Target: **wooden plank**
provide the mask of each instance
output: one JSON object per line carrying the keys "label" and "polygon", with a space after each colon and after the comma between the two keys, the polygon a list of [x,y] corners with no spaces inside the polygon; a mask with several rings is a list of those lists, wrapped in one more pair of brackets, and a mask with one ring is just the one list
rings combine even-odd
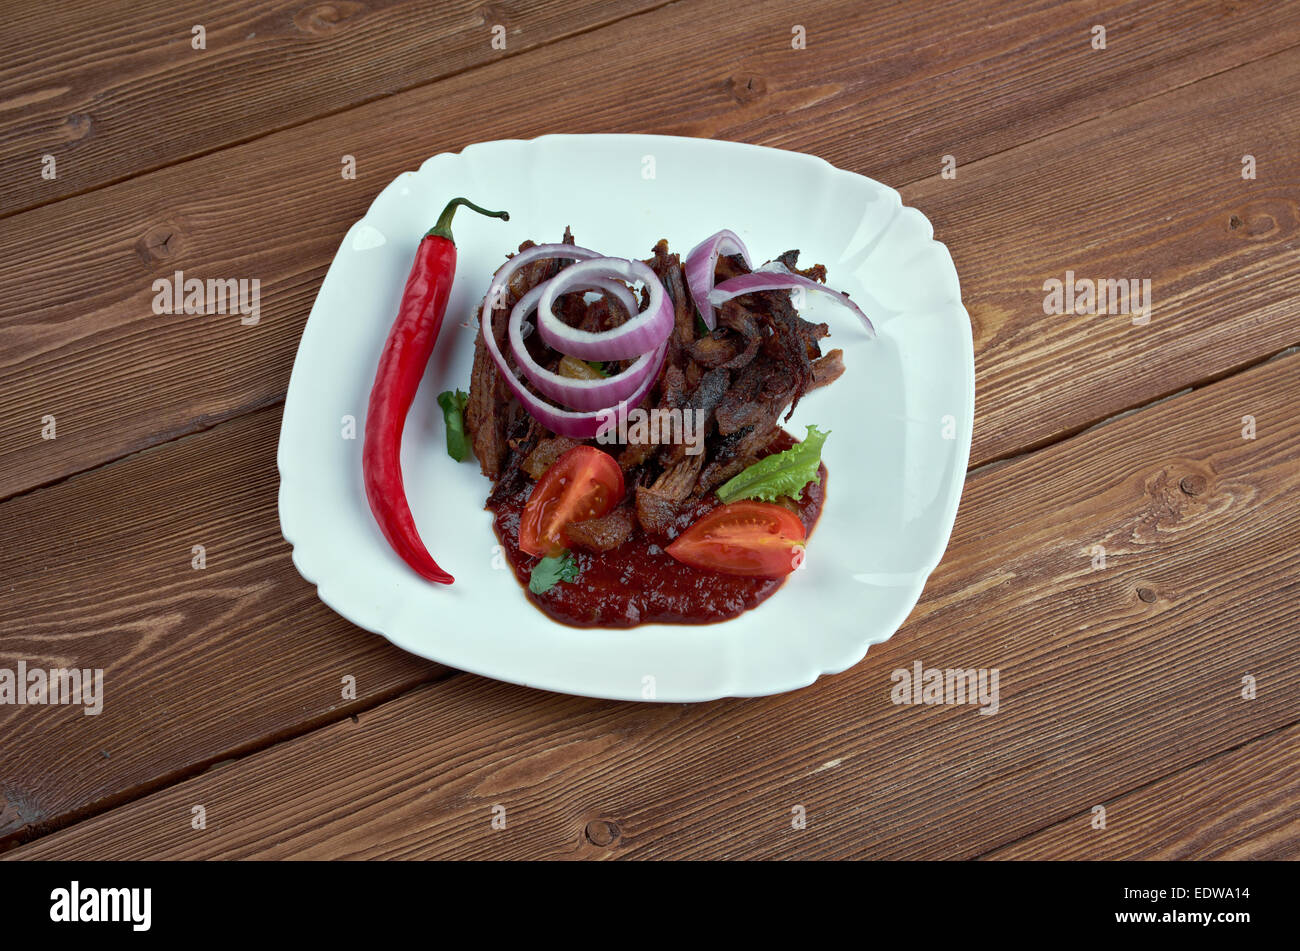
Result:
{"label": "wooden plank", "polygon": [[[1225,18],[1214,4],[1165,4],[1126,28],[1143,43],[1094,52],[1084,41],[1092,13],[1063,17],[1055,4],[1009,5],[1025,12],[988,19],[972,0],[939,9],[892,4],[875,13],[845,0],[809,8],[812,40],[807,50],[790,50],[790,12],[784,3],[758,3],[741,19],[718,0],[703,0],[687,9],[710,29],[682,29],[679,4],[362,107],[10,218],[0,244],[0,498],[281,399],[305,317],[340,237],[384,183],[428,154],[480,140],[557,131],[686,131],[796,147],[897,184],[935,173],[942,153],[960,152],[959,177],[910,188],[905,195],[935,215],[960,264],[981,352],[977,462],[1041,440],[1280,348],[1292,334],[1276,317],[1294,304],[1297,277],[1287,269],[1296,220],[1288,214],[1300,156],[1294,146],[1296,55],[1282,54],[1075,127],[1024,150],[1002,151],[1023,140],[1297,42],[1300,5],[1244,7]],[[1212,331],[1220,347],[1197,361],[1135,333],[1121,341],[1147,361],[1141,373],[1096,364],[1117,323],[1084,318],[1042,320],[1042,281],[1071,267],[1098,276],[1129,277],[1134,255],[1172,207],[1181,230],[1160,240],[1184,256],[1172,288],[1161,282],[1155,333],[1192,339]],[[192,275],[261,279],[263,320],[252,328],[222,317],[154,316],[151,283],[180,269]],[[1005,385],[994,370],[1084,360],[1100,375],[1057,374],[1031,416],[1022,412],[1029,383],[1018,373]],[[1236,174],[1238,142],[1260,153],[1262,180],[1244,184]],[[1116,128],[1139,131],[1141,144],[1114,161]],[[358,155],[358,180],[340,179],[339,154]],[[702,74],[664,73],[665,62],[710,63]],[[40,439],[45,416],[56,417],[58,440]],[[898,103],[933,102],[921,120]],[[757,77],[753,90],[727,82],[736,74]],[[1140,259],[1163,281],[1163,257]],[[1040,242],[1059,254],[1030,257],[1027,248]],[[1091,244],[1061,246],[1083,228]],[[1105,15],[1128,24],[1127,6]],[[949,36],[946,42],[916,46],[926,36]],[[518,95],[526,72],[531,95]]]}
{"label": "wooden plank", "polygon": [[[971,476],[948,554],[904,628],[850,671],[793,694],[695,705],[634,705],[552,695],[463,675],[405,694],[368,712],[238,760],[13,850],[13,857],[531,857],[630,855],[645,857],[974,857],[1294,721],[1300,669],[1294,646],[1300,627],[1300,418],[1300,355],[1291,355]],[[984,716],[972,705],[897,705],[890,701],[895,672],[928,667],[999,670],[998,713]],[[213,671],[212,681],[237,692],[251,650],[292,682],[284,690],[313,691],[293,673],[319,662],[290,653],[302,640],[289,635],[270,644],[232,643],[219,663],[206,651],[168,650],[169,671]],[[20,749],[63,749],[68,739],[28,732],[14,740]],[[45,756],[5,780],[20,790],[59,760]],[[140,721],[139,697],[119,696],[114,716]],[[1265,686],[1252,701],[1238,696],[1245,673]],[[199,731],[215,711],[201,705],[185,729]],[[194,805],[206,807],[207,829],[188,827]],[[506,808],[507,830],[491,828],[495,806]],[[1243,439],[1241,416],[1255,418],[1256,439]],[[791,828],[794,807],[806,809],[807,829]],[[1092,567],[1098,543],[1106,548],[1106,567]]]}
{"label": "wooden plank", "polygon": [[[959,170],[956,180],[931,179],[903,190],[904,199],[926,212],[953,255],[969,298],[978,372],[974,462],[1000,458],[1059,439],[1108,416],[1232,372],[1300,342],[1300,274],[1294,265],[1300,228],[1300,102],[1285,92],[1278,98],[1263,90],[1271,83],[1300,88],[1300,50],[1293,50]],[[1066,282],[1071,276],[1092,282],[1127,281],[1151,307],[1148,314],[1048,314],[1048,281]],[[1269,156],[1269,171],[1253,181],[1242,179],[1242,155]]]}
{"label": "wooden plank", "polygon": [[[103,185],[501,59],[662,4],[667,0],[571,0],[562,4],[520,1],[499,4],[468,0],[427,4],[411,0],[306,4],[297,8],[270,1],[182,3],[164,0],[111,5],[87,0],[8,10],[0,50],[0,216]],[[42,177],[44,155],[54,156],[56,178]],[[493,26],[505,27],[504,50],[493,46]],[[196,24],[204,26],[203,49],[194,49]]]}
{"label": "wooden plank", "polygon": [[988,859],[1069,859],[1098,860],[1124,858],[1159,860],[1206,859],[1241,860],[1276,860],[1300,858],[1300,791],[1295,781],[1300,772],[1300,725],[1293,725],[1100,805],[1104,807],[1105,828],[1094,827],[1103,817],[1091,809],[987,855]]}
{"label": "wooden plank", "polygon": [[[0,666],[103,668],[105,697],[101,714],[87,717],[79,707],[0,705],[0,841],[36,832],[53,822],[91,811],[271,740],[284,731],[339,718],[410,687],[446,675],[446,669],[409,655],[352,626],[319,602],[314,588],[297,576],[278,532],[276,450],[280,411],[268,408],[210,431],[134,455],[95,472],[0,505]],[[343,699],[345,676],[355,677],[355,700]],[[203,569],[195,568],[195,546],[203,546]]]}

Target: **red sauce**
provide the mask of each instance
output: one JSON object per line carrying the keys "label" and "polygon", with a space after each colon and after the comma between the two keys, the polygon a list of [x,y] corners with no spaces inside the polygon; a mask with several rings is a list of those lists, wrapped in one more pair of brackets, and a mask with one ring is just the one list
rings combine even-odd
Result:
{"label": "red sauce", "polygon": [[[779,588],[785,579],[751,578],[701,570],[676,561],[661,547],[706,513],[721,504],[713,493],[684,507],[667,539],[649,535],[638,526],[622,547],[603,553],[574,550],[580,573],[576,582],[561,582],[540,596],[526,589],[532,568],[540,560],[518,549],[519,519],[534,483],[526,482],[517,492],[488,504],[494,515],[494,528],[509,562],[528,599],[549,617],[562,623],[583,627],[629,627],[644,623],[701,624],[731,619],[763,602]],[[801,501],[793,504],[810,537],[823,507],[827,481],[826,468],[820,466],[817,481],[804,488]],[[794,444],[794,440],[782,431],[768,451],[781,451]]]}

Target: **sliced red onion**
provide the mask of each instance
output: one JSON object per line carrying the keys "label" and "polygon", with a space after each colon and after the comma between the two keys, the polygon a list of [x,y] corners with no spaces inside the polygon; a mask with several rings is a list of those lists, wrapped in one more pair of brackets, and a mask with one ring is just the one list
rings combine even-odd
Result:
{"label": "sliced red onion", "polygon": [[[577,439],[591,439],[610,426],[618,425],[628,409],[639,405],[656,381],[667,351],[667,341],[662,342],[651,356],[652,372],[648,372],[626,401],[592,412],[573,412],[556,407],[530,392],[516,376],[497,344],[493,328],[493,308],[494,288],[506,285],[515,268],[532,261],[548,257],[563,259],[599,257],[597,253],[570,244],[534,246],[512,257],[494,275],[489,293],[485,296],[480,316],[481,330],[486,348],[508,387],[528,412],[543,425],[557,434]],[[634,313],[636,308],[631,292],[627,291],[630,313]]]}
{"label": "sliced red onion", "polygon": [[[628,286],[620,281],[598,279],[592,281],[593,289],[598,289],[617,300],[628,315],[638,312],[639,304]],[[526,339],[535,329],[535,323],[524,319],[521,323],[521,337]],[[529,311],[535,308],[537,298],[541,294],[542,282],[527,293],[533,295],[530,300]]]}
{"label": "sliced red onion", "polygon": [[[650,267],[640,261],[604,257],[580,261],[568,267],[542,285],[543,290],[537,306],[538,313],[537,328],[542,340],[557,351],[577,358],[596,360],[620,360],[631,359],[656,349],[667,339],[674,326],[674,310],[661,282]],[[566,325],[552,309],[558,295],[592,286],[594,281],[609,278],[642,283],[649,289],[649,303],[643,312],[636,313],[635,308],[627,321],[611,330],[598,332],[584,331]]]}
{"label": "sliced red onion", "polygon": [[504,307],[504,294],[515,271],[526,264],[543,259],[576,260],[601,257],[600,253],[589,249],[570,244],[557,243],[551,244],[535,245],[515,254],[502,264],[494,274],[485,301],[491,301],[498,297]]}
{"label": "sliced red onion", "polygon": [[716,327],[716,311],[710,299],[710,293],[714,286],[716,262],[720,255],[740,254],[748,268],[753,269],[748,250],[741,239],[732,231],[724,229],[706,239],[690,251],[686,258],[684,268],[687,284],[696,307],[710,332]]}
{"label": "sliced red onion", "polygon": [[[657,375],[658,367],[654,359],[664,348],[643,354],[624,371],[603,379],[575,379],[547,370],[535,361],[525,346],[524,319],[537,305],[546,285],[542,283],[528,291],[513,308],[508,322],[508,334],[512,353],[521,371],[544,396],[576,410],[597,410],[615,406],[633,395],[639,389],[647,374]],[[590,282],[614,296],[625,295],[629,313],[636,314],[637,306],[628,287],[620,282],[595,279]]]}
{"label": "sliced red onion", "polygon": [[[621,305],[629,317],[636,315],[640,308],[640,302],[628,285],[619,280],[599,278],[590,279],[588,290],[599,290],[612,297]],[[541,293],[540,289],[546,282],[533,289],[538,291],[538,299]],[[537,298],[533,298],[533,305],[535,308]]]}
{"label": "sliced red onion", "polygon": [[484,319],[484,338],[487,349],[507,385],[529,414],[546,428],[559,435],[582,440],[593,438],[612,426],[618,426],[629,409],[639,406],[657,379],[667,350],[666,341],[651,354],[652,372],[647,373],[641,383],[625,402],[621,401],[616,405],[596,411],[577,412],[561,409],[541,399],[528,390],[513,373],[496,343],[491,330],[491,312]]}
{"label": "sliced red onion", "polygon": [[813,280],[794,273],[778,262],[772,262],[755,271],[728,279],[719,284],[709,292],[708,299],[715,306],[739,296],[764,291],[800,288],[831,296],[856,314],[871,335],[875,337],[875,329],[868,317],[848,296]]}

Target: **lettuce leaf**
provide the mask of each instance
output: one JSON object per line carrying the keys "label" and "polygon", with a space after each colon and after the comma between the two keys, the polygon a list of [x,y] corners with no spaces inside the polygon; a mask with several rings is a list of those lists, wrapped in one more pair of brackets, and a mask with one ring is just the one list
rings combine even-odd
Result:
{"label": "lettuce leaf", "polygon": [[765,457],[747,468],[717,489],[718,498],[725,504],[741,499],[756,499],[772,502],[783,495],[799,500],[804,486],[817,479],[822,447],[829,433],[819,431],[815,425],[808,425],[805,440],[787,450]]}

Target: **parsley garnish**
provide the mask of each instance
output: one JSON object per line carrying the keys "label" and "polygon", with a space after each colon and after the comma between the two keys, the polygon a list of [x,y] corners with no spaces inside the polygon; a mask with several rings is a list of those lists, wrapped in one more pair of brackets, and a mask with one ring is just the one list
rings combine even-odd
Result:
{"label": "parsley garnish", "polygon": [[571,552],[566,551],[559,555],[544,557],[532,570],[529,582],[529,590],[535,594],[543,594],[562,581],[575,582],[579,575],[579,568],[575,559]]}
{"label": "parsley garnish", "polygon": [[437,398],[437,403],[442,409],[446,426],[447,453],[458,463],[470,458],[471,452],[464,430],[463,411],[468,401],[468,394],[463,391],[444,391]]}

